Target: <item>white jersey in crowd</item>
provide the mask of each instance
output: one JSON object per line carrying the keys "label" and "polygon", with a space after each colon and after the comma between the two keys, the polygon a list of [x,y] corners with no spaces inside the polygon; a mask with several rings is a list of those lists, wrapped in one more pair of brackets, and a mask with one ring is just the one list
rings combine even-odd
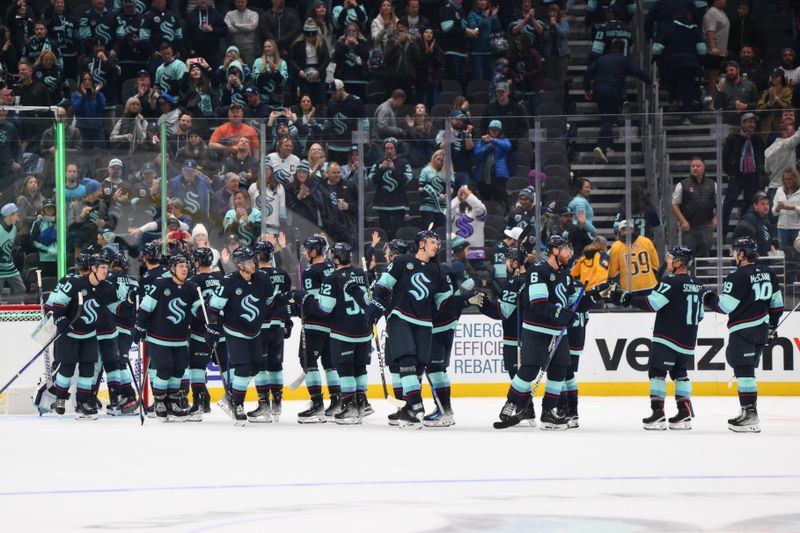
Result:
{"label": "white jersey in crowd", "polygon": [[[272,229],[274,233],[277,233],[282,224],[287,218],[285,198],[285,191],[282,185],[278,183],[274,190],[268,186],[267,191],[263,196],[266,202],[266,208],[265,219],[267,229]],[[256,183],[252,183],[248,190],[252,200],[252,205],[257,209],[261,209],[261,195]]]}

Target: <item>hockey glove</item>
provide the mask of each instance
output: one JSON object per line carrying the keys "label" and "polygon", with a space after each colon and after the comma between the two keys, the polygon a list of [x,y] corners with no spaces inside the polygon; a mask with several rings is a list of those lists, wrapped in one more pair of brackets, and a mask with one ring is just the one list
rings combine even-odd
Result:
{"label": "hockey glove", "polygon": [[137,323],[132,331],[132,339],[135,344],[139,344],[143,340],[145,339],[147,331],[146,329],[138,324]]}
{"label": "hockey glove", "polygon": [[61,316],[56,318],[54,323],[55,323],[57,334],[62,336],[67,334],[71,329],[70,323],[66,316]]}
{"label": "hockey glove", "polygon": [[598,285],[589,291],[586,292],[585,295],[591,302],[592,304],[596,304],[604,300],[604,293],[608,293],[611,286],[606,282],[605,282]]}
{"label": "hockey glove", "polygon": [[219,342],[220,338],[222,337],[222,333],[220,329],[218,324],[208,324],[207,327],[205,337],[206,342],[209,347],[212,347]]}
{"label": "hockey glove", "polygon": [[284,339],[289,339],[291,336],[293,326],[293,322],[290,318],[286,321],[286,325],[284,328],[284,336],[283,334]]}
{"label": "hockey glove", "polygon": [[363,291],[358,283],[355,279],[349,279],[344,283],[343,288],[344,292],[347,294],[357,302],[361,302],[362,300]]}
{"label": "hockey glove", "polygon": [[631,296],[629,291],[621,291],[617,289],[611,293],[610,298],[611,302],[619,306],[627,308],[630,304],[630,300]]}
{"label": "hockey glove", "polygon": [[702,293],[701,297],[702,301],[705,306],[711,306],[711,301],[715,295],[714,291],[707,289]]}
{"label": "hockey glove", "polygon": [[556,306],[556,310],[555,314],[554,319],[557,324],[562,327],[566,326],[572,323],[576,317],[576,313],[567,308],[559,306]]}
{"label": "hockey glove", "polygon": [[385,312],[384,306],[375,301],[371,301],[365,312],[365,317],[367,321],[370,326],[374,326],[378,322],[380,318]]}
{"label": "hockey glove", "polygon": [[769,325],[767,340],[766,344],[767,346],[771,346],[777,341],[778,337],[777,327],[772,325]]}
{"label": "hockey glove", "polygon": [[306,295],[305,291],[297,290],[293,292],[291,297],[288,302],[291,316],[301,316],[301,310],[303,301]]}

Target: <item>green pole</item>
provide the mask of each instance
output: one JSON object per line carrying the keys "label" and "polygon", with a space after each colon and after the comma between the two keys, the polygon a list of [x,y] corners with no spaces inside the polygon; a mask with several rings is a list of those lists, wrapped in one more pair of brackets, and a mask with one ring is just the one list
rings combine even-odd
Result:
{"label": "green pole", "polygon": [[161,124],[161,137],[160,141],[161,149],[161,228],[162,250],[163,255],[167,255],[167,153],[166,149],[167,141],[167,125],[165,119]]}
{"label": "green pole", "polygon": [[65,195],[65,154],[64,124],[57,118],[56,125],[56,133],[55,174],[56,194],[57,216],[57,271],[59,279],[63,278],[66,274],[67,268],[67,237],[67,212],[68,208]]}

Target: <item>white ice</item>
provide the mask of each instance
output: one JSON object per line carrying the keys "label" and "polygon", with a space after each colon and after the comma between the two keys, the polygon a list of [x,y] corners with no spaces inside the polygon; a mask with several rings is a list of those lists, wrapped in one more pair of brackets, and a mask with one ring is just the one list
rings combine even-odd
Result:
{"label": "white ice", "polygon": [[237,428],[218,409],[201,423],[165,424],[149,419],[140,427],[138,417],[104,418],[92,422],[46,416],[0,417],[0,521],[4,531],[259,531],[390,532],[401,531],[682,532],[686,531],[755,532],[800,531],[800,398],[760,397],[762,434],[734,434],[727,429],[726,419],[738,413],[736,397],[696,397],[696,418],[692,431],[645,432],[639,421],[649,411],[647,398],[581,398],[581,428],[564,432],[547,432],[527,427],[501,431],[491,429],[503,399],[454,399],[457,426],[447,429],[398,430],[385,425],[391,406],[380,400],[371,400],[377,412],[361,426],[301,426],[294,420],[302,402],[286,402],[281,423]]}

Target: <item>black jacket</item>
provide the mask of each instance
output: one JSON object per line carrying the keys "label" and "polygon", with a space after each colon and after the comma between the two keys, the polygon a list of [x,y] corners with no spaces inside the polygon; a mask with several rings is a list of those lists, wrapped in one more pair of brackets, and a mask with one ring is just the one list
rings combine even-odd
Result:
{"label": "black jacket", "polygon": [[619,53],[611,53],[600,57],[590,65],[584,76],[584,91],[592,90],[592,87],[610,87],[617,94],[622,95],[626,94],[625,81],[628,75],[635,76],[647,84],[651,84],[652,80],[649,74],[643,70],[630,59]]}
{"label": "black jacket", "polygon": [[[726,139],[723,149],[723,170],[727,176],[736,176],[740,175],[740,165],[742,149],[746,139],[740,132],[730,134]],[[762,136],[755,132],[751,137],[756,168],[756,174],[761,177],[764,173],[764,166],[765,158],[764,153],[766,148]]]}
{"label": "black jacket", "polygon": [[[203,13],[197,8],[188,13],[184,22],[185,34],[185,44],[187,49],[194,55],[198,55],[205,58],[219,57],[219,43],[227,36],[228,30],[223,17],[216,9],[211,8]],[[214,30],[210,32],[205,32],[200,27],[201,15]]]}
{"label": "black jacket", "polygon": [[734,230],[733,237],[734,240],[740,237],[748,236],[754,239],[758,245],[758,252],[760,256],[766,256],[775,242],[775,229],[767,217],[761,217],[751,209],[741,218]]}

